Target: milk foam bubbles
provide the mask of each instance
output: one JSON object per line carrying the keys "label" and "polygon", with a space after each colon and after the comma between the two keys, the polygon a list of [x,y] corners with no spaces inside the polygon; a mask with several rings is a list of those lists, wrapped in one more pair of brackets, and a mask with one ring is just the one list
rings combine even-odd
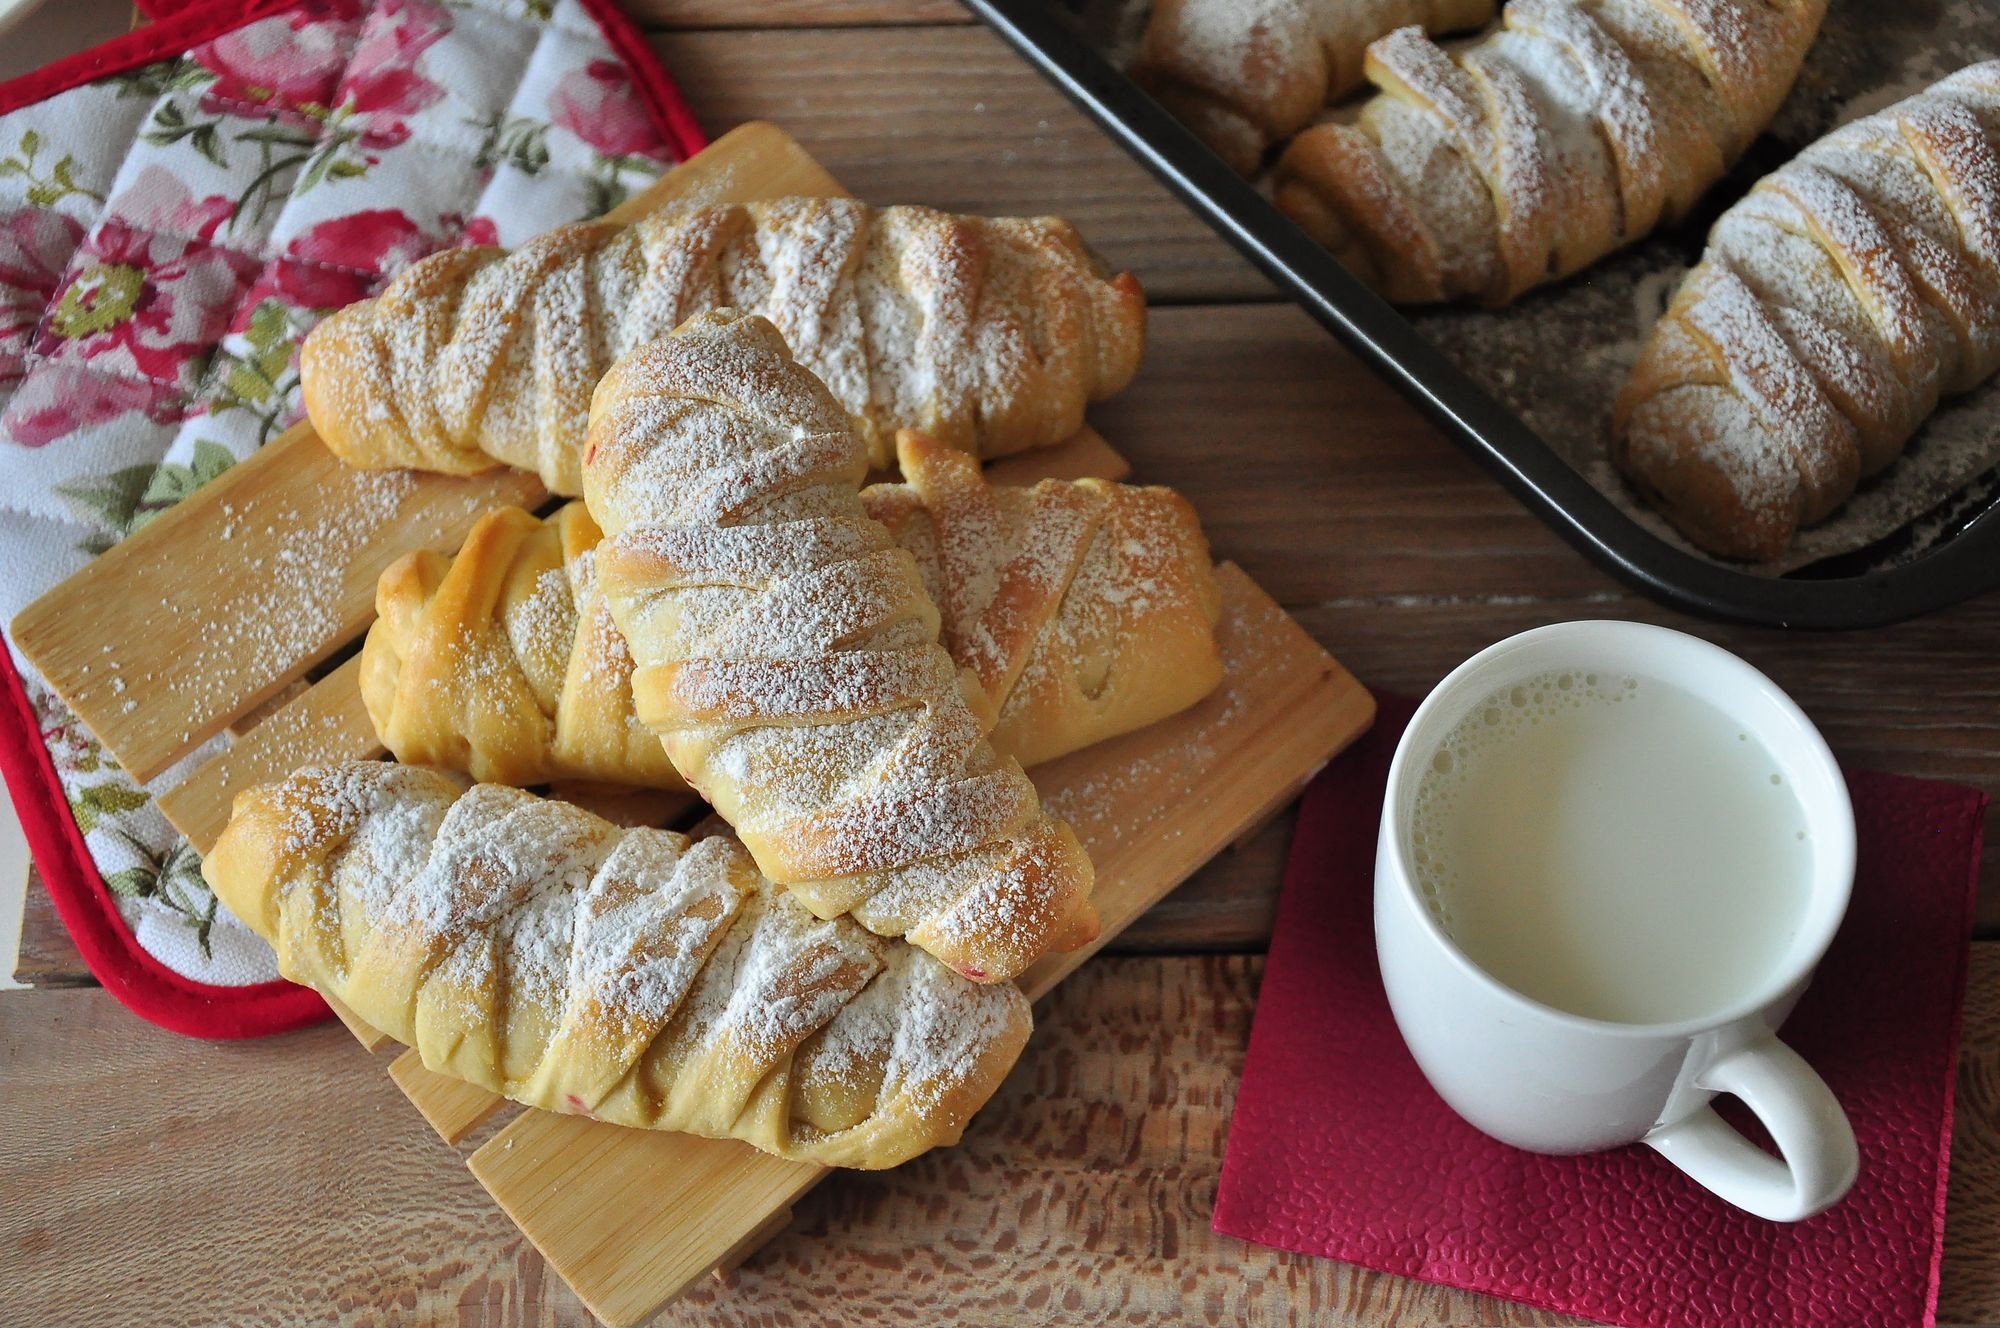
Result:
{"label": "milk foam bubbles", "polygon": [[1634,1024],[1703,1017],[1754,995],[1765,976],[1783,966],[1809,902],[1813,852],[1803,809],[1768,751],[1725,714],[1676,685],[1631,675],[1571,670],[1545,673],[1495,691],[1473,707],[1425,760],[1406,845],[1421,894],[1442,928],[1468,957],[1505,985],[1548,1005],[1588,1017]]}

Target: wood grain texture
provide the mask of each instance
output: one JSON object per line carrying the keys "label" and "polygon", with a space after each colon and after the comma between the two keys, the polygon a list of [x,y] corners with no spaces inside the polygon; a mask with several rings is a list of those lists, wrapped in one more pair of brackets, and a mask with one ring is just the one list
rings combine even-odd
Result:
{"label": "wood grain texture", "polygon": [[955,0],[632,0],[623,7],[643,28],[738,28],[831,27],[912,24],[969,24],[976,21],[970,12]]}
{"label": "wood grain texture", "polygon": [[[1147,728],[1037,768],[1036,781],[1048,808],[1071,822],[1097,869],[1094,901],[1103,925],[1097,942],[1071,953],[1046,956],[1019,979],[1031,998],[1044,995],[1192,871],[1288,800],[1311,772],[1365,729],[1373,715],[1373,699],[1239,570],[1226,564],[1217,570],[1223,608],[1217,636],[1224,667],[1223,683],[1200,705]],[[739,1258],[756,1234],[828,1174],[824,1167],[784,1161],[731,1141],[628,1131],[586,1120],[529,1111],[475,1152],[471,1165],[482,1181],[595,1314],[614,1326],[638,1323],[713,1268]]]}
{"label": "wood grain texture", "polygon": [[391,560],[420,546],[451,550],[478,514],[504,502],[535,506],[544,494],[534,477],[508,470],[476,477],[357,471],[336,458],[301,424],[206,485],[198,499],[179,503],[33,603],[12,622],[13,641],[133,778],[144,783],[351,640],[372,619],[375,581]]}
{"label": "wood grain texture", "polygon": [[1136,272],[1153,300],[1272,298],[1271,285],[984,27],[899,28],[891,35],[863,30],[658,33],[650,39],[711,134],[750,119],[774,117],[855,194],[876,203],[920,203],[957,211],[1062,215],[1114,266]]}
{"label": "wood grain texture", "polygon": [[[101,991],[41,991],[0,996],[0,1191],[37,1198],[0,1207],[0,1260],[10,1272],[8,1316],[28,1324],[158,1322],[164,1306],[186,1322],[587,1325],[587,1314],[381,1076],[332,1026],[250,1044],[211,1044],[169,1037],[134,1020]],[[662,1325],[829,1322],[907,1322],[913,1314],[970,1325],[1034,1322],[1547,1326],[1576,1320],[1221,1238],[1208,1229],[1213,1194],[1263,961],[1253,956],[1100,959],[1066,982],[1038,1008],[1038,1031],[1020,1066],[957,1148],[937,1151],[889,1173],[844,1173],[796,1204],[791,1225],[722,1284],[707,1280],[659,1318]],[[1961,1072],[1940,1322],[1952,1326],[2000,1322],[2000,1091],[2000,945],[1976,946]]]}

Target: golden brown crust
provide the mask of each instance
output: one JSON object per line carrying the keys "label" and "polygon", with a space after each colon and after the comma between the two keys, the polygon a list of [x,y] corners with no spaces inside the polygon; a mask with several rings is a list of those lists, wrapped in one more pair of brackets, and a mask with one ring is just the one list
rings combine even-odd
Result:
{"label": "golden brown crust", "polygon": [[1961,71],[1907,100],[1835,130],[1758,184],[1716,222],[1703,261],[1686,276],[1644,347],[1617,402],[1612,455],[1636,487],[1696,545],[1720,557],[1763,562],[1783,556],[1800,527],[1826,518],[1851,496],[1860,480],[1889,466],[1946,393],[1969,390],[2000,369],[2000,61]]}
{"label": "golden brown crust", "polygon": [[586,500],[608,537],[597,555],[605,596],[635,658],[634,701],[685,777],[733,825],[764,871],[825,917],[848,913],[881,935],[901,935],[981,982],[1010,979],[1052,945],[1076,943],[1095,933],[1090,864],[1067,826],[1046,816],[1019,765],[994,753],[974,699],[984,695],[938,645],[939,620],[912,558],[863,512],[859,491],[868,460],[839,405],[764,319],[724,312],[702,316],[620,362],[599,386],[586,458]]}
{"label": "golden brown crust", "polygon": [[569,505],[545,522],[518,508],[500,508],[477,521],[455,557],[420,550],[394,562],[377,582],[377,620],[363,646],[359,687],[378,736],[399,760],[465,771],[477,780],[522,786],[572,779],[675,789],[685,788],[653,734],[638,721],[631,702],[631,658],[597,590],[592,552],[601,536],[581,503]]}
{"label": "golden brown crust", "polygon": [[907,430],[898,441],[904,484],[870,486],[862,504],[915,557],[926,588],[941,610],[943,641],[953,659],[977,678],[997,718],[992,738],[997,749],[1030,767],[1149,724],[1197,703],[1220,682],[1222,666],[1213,631],[1221,608],[1207,545],[1191,506],[1171,490],[1085,481],[1045,480],[1028,489],[989,486],[972,459]]}
{"label": "golden brown crust", "polygon": [[302,353],[301,374],[309,415],[327,445],[350,464],[470,473],[502,463],[537,472],[553,492],[576,496],[592,389],[617,357],[703,311],[731,306],[762,313],[778,324],[800,358],[828,380],[881,467],[891,463],[895,428],[915,425],[962,449],[991,457],[1066,441],[1081,425],[1084,405],[1121,389],[1135,373],[1144,338],[1144,295],[1131,275],[1110,276],[1068,223],[1054,218],[980,218],[911,207],[876,209],[852,199],[793,198],[754,203],[665,208],[628,227],[590,222],[556,228],[511,253],[491,248],[448,251],[412,264],[376,298],[348,307],[313,330]]}
{"label": "golden brown crust", "polygon": [[366,762],[309,770],[238,796],[231,822],[204,861],[203,873],[225,905],[276,947],[282,973],[339,999],[372,1025],[416,1049],[428,1067],[537,1107],[633,1126],[739,1139],[786,1158],[853,1167],[887,1167],[956,1139],[1017,1058],[1031,1028],[1028,1004],[1015,987],[971,985],[912,947],[881,940],[848,920],[820,921],[762,877],[736,841],[620,828],[568,805],[499,786],[462,787],[424,768]]}
{"label": "golden brown crust", "polygon": [[1364,49],[1378,37],[1407,24],[1442,33],[1478,28],[1493,19],[1498,0],[1156,0],[1133,66],[1133,77],[1242,175],[1254,174],[1269,147],[1305,127],[1322,108],[1352,92],[1362,81]]}
{"label": "golden brown crust", "polygon": [[1326,240],[1348,267],[1396,302],[1419,303],[1471,298],[1498,307],[1537,285],[1570,275],[1690,209],[1767,123],[1795,79],[1825,11],[1825,0],[1511,0],[1500,28],[1448,54],[1415,28],[1402,28],[1368,47],[1365,74],[1379,91],[1352,116],[1305,130],[1290,144],[1277,166],[1276,199],[1303,227]]}

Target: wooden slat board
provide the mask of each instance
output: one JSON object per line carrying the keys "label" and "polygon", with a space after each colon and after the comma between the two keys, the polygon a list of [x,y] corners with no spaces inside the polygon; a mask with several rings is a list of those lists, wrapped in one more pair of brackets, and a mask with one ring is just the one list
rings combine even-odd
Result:
{"label": "wooden slat board", "polygon": [[[531,478],[503,471],[461,480],[348,472],[301,426],[120,546],[109,572],[102,559],[37,602],[14,625],[23,648],[128,770],[147,778],[259,706],[368,626],[380,569],[414,546],[453,547],[479,513],[498,503],[532,504],[545,496]],[[1204,704],[1142,732],[1076,754],[1036,772],[1046,799],[1074,824],[1097,865],[1102,935],[1089,949],[1041,961],[1021,981],[1039,997],[1204,861],[1256,827],[1373,719],[1373,699],[1238,568],[1222,566],[1224,683]],[[828,1173],[727,1142],[622,1128],[524,1110],[469,1157],[474,1174],[597,1315],[614,1325],[640,1322],[707,1272],[729,1270],[783,1226],[792,1203]],[[200,849],[214,842],[235,791],[313,762],[380,754],[357,691],[358,663],[352,659],[274,709],[234,745],[160,798],[163,809]],[[772,126],[743,127],[627,205],[627,216],[689,194],[719,200],[839,191],[837,183]],[[433,1073],[407,1051],[388,1070],[440,1137],[456,1145],[507,1104],[485,1091]],[[1088,428],[1067,446],[1015,456],[991,468],[996,481],[1124,475],[1125,461]],[[202,687],[172,690],[191,643],[291,614],[314,626],[259,649],[218,653]],[[334,545],[319,536],[307,497],[345,485],[361,495],[389,491],[368,522],[345,521]],[[370,1051],[387,1040],[347,1010],[335,1010]],[[274,560],[305,575],[258,577]],[[227,587],[255,585],[254,603]]]}
{"label": "wooden slat board", "polygon": [[[388,563],[419,546],[453,550],[476,518],[497,505],[537,506],[547,495],[533,476],[504,468],[465,478],[398,472],[363,473],[342,465],[303,423],[234,467],[30,605],[12,623],[13,641],[133,778],[145,783],[364,630],[373,616],[375,583]],[[794,194],[829,195],[841,192],[834,180],[774,125],[747,124],[613,213],[613,219],[632,220],[670,199],[728,200]],[[737,175],[741,162],[757,161],[754,185]]]}
{"label": "wooden slat board", "polygon": [[[1253,827],[1371,722],[1374,706],[1368,694],[1237,568],[1222,566],[1224,683],[1207,701],[1180,716],[1037,769],[1036,782],[1048,804],[1072,822],[1098,870],[1095,898],[1104,925],[1096,942],[1085,950],[1044,958],[1020,979],[1030,997],[1040,997],[1199,865]],[[471,1155],[472,1170],[597,1316],[613,1325],[638,1323],[734,1255],[826,1174],[825,1167],[788,1162],[737,1143],[626,1130],[584,1120],[528,1111]],[[648,1252],[635,1265],[631,1250]]]}

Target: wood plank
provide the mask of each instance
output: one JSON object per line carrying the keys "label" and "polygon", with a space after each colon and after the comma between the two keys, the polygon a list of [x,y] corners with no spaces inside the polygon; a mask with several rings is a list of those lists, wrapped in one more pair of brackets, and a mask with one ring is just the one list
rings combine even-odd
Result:
{"label": "wood plank", "polygon": [[478,514],[499,503],[537,504],[544,494],[535,478],[513,470],[468,478],[400,472],[365,472],[345,466],[302,424],[209,483],[199,499],[178,504],[30,605],[13,621],[13,641],[136,781],[145,782],[349,641],[372,618],[375,581],[390,561],[417,547],[451,549]]}
{"label": "wood plank", "polygon": [[[499,505],[537,506],[546,494],[534,476],[502,468],[473,477],[354,470],[342,464],[302,422],[41,597],[12,622],[13,641],[135,780],[146,782],[359,634],[372,619],[375,583],[388,562],[419,547],[453,550],[476,517]],[[670,198],[730,199],[792,193],[840,193],[838,185],[788,137],[771,125],[751,122],[610,214],[629,221]]]}
{"label": "wood plank", "polygon": [[[1302,778],[1364,730],[1373,717],[1373,699],[1239,570],[1226,564],[1217,570],[1225,609],[1217,632],[1226,671],[1221,687],[1201,704],[1156,725],[1038,768],[1036,781],[1048,805],[1071,822],[1098,870],[1094,899],[1104,924],[1098,943],[1071,954],[1044,958],[1020,980],[1031,997],[1044,994],[1201,863],[1232,842],[1293,792]],[[729,1141],[637,1133],[586,1120],[527,1112],[473,1155],[474,1171],[597,1316],[614,1325],[637,1323],[692,1285],[703,1273],[741,1254],[757,1231],[829,1173],[824,1167],[781,1160]]]}
{"label": "wood plank", "polygon": [[628,0],[625,11],[644,28],[813,28],[915,24],[970,24],[977,20],[958,0],[756,0],[755,4],[738,0]]}
{"label": "wood plank", "polygon": [[1286,304],[1154,309],[1147,355],[1131,388],[1094,409],[1092,421],[1127,452],[1146,479],[1181,489],[1201,514],[1217,554],[1237,560],[1265,588],[1287,605],[1363,598],[1390,608],[1411,596],[1510,597],[1574,600],[1620,592],[1615,582],[1572,550],[1304,313]]}
{"label": "wood plank", "polygon": [[1114,266],[1136,272],[1154,301],[1275,299],[1272,286],[995,36],[983,27],[901,28],[890,34],[860,30],[656,33],[649,39],[710,132],[772,114],[853,193],[877,203],[921,203],[962,212],[1062,215]]}
{"label": "wood plank", "polygon": [[25,891],[20,939],[13,974],[15,980],[39,987],[94,986],[95,979],[60,919],[39,873],[31,864]]}
{"label": "wood plank", "polygon": [[390,1076],[446,1144],[455,1145],[506,1103],[505,1099],[486,1090],[426,1068],[417,1050],[407,1049],[389,1067]]}
{"label": "wood plank", "polygon": [[161,812],[204,855],[227,823],[235,793],[282,778],[303,766],[337,761],[374,759],[385,751],[375,733],[359,690],[360,656],[356,655],[293,699],[157,800]]}
{"label": "wood plank", "polygon": [[337,997],[321,993],[321,997],[338,1021],[366,1052],[374,1053],[392,1041],[387,1034],[369,1024]]}
{"label": "wood plank", "polygon": [[[97,991],[38,991],[0,996],[0,1193],[35,1197],[0,1207],[0,1248],[7,1251],[10,1315],[26,1323],[73,1322],[86,1304],[94,1322],[154,1322],[165,1304],[189,1322],[471,1322],[583,1327],[587,1312],[498,1214],[467,1171],[425,1131],[389,1128],[405,1111],[374,1063],[343,1049],[344,1033],[325,1027],[249,1044],[213,1044],[159,1035]],[[1444,1323],[1510,1328],[1576,1322],[1513,1305],[1237,1242],[1209,1230],[1212,1198],[1262,965],[1255,956],[1100,959],[1063,984],[1038,1009],[1039,1028],[1020,1068],[968,1130],[965,1142],[885,1173],[845,1173],[796,1205],[793,1224],[723,1284],[707,1279],[660,1317],[661,1325],[901,1321],[914,1311],[968,1326],[1030,1322],[1325,1322],[1365,1328]],[[1948,1326],[2000,1322],[2000,944],[1974,949],[1961,1069],[1939,1321]],[[189,1232],[200,1232],[205,1258],[189,1258]]]}

